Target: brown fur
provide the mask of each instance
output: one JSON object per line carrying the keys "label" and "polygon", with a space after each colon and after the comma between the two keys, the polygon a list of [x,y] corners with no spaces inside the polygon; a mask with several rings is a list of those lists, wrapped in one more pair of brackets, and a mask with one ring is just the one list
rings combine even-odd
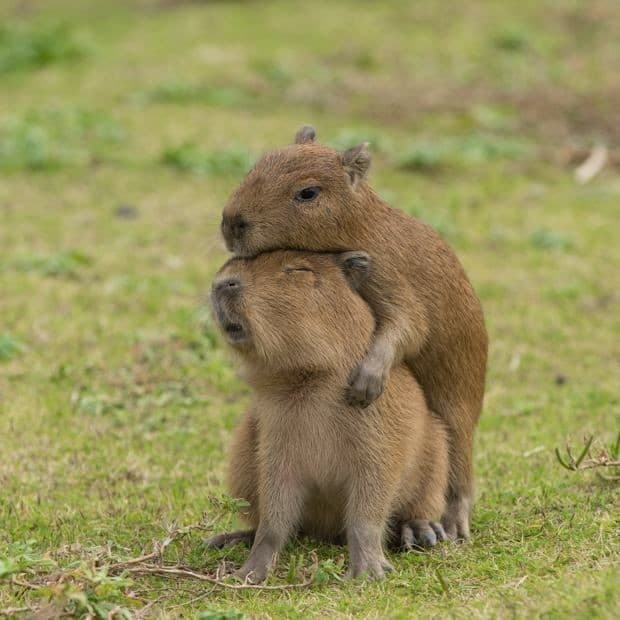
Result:
{"label": "brown fur", "polygon": [[[422,392],[406,365],[395,366],[382,396],[364,411],[346,402],[344,385],[355,363],[363,357],[375,326],[370,308],[349,285],[362,283],[368,267],[368,256],[352,252],[342,256],[282,251],[263,254],[253,259],[232,259],[218,272],[213,285],[212,302],[218,323],[244,364],[246,379],[254,390],[253,403],[234,434],[229,481],[231,495],[246,499],[250,505],[244,516],[256,533],[250,557],[237,575],[257,581],[264,579],[276,554],[290,536],[301,531],[331,541],[346,533],[350,552],[350,574],[380,577],[391,568],[383,553],[382,544],[389,519],[402,524],[404,532],[421,527],[434,536],[428,522],[442,514],[447,478],[447,443],[443,425],[428,412]],[[252,531],[217,537],[214,544],[251,537]]]}
{"label": "brown fur", "polygon": [[[314,130],[305,126],[296,136],[296,144],[267,154],[254,167],[231,198],[223,212],[222,231],[229,248],[238,256],[251,256],[273,249],[299,249],[322,252],[335,252],[360,249],[370,253],[374,267],[360,294],[372,307],[377,324],[373,340],[364,358],[350,377],[349,397],[351,402],[367,406],[380,394],[389,372],[404,359],[422,386],[429,407],[443,419],[448,429],[450,449],[450,487],[443,522],[450,537],[468,538],[473,479],[472,455],[474,431],[482,408],[487,354],[487,338],[481,306],[461,265],[451,248],[429,226],[385,204],[364,180],[371,160],[366,143],[342,153],[314,142]],[[309,187],[321,188],[315,200],[301,202],[299,191]]]}

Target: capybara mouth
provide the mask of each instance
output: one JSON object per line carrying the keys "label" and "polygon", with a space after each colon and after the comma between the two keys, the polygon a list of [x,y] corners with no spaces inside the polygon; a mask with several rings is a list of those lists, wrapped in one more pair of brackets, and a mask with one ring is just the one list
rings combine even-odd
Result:
{"label": "capybara mouth", "polygon": [[222,325],[222,329],[228,340],[232,343],[241,343],[247,339],[247,333],[244,327],[241,323],[227,321]]}
{"label": "capybara mouth", "polygon": [[214,291],[211,296],[211,302],[215,317],[221,331],[230,344],[239,344],[244,342],[249,339],[249,334],[240,318],[237,310],[234,306],[236,305],[234,300],[230,300]]}

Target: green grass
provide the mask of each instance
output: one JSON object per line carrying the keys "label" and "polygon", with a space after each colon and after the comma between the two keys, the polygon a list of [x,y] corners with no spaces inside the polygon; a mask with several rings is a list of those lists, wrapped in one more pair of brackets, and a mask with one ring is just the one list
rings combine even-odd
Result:
{"label": "green grass", "polygon": [[[133,615],[150,600],[150,617],[330,617],[343,618],[478,617],[613,618],[618,616],[618,485],[591,472],[568,472],[555,460],[554,448],[595,434],[598,446],[613,444],[620,424],[619,159],[620,9],[616,2],[462,2],[447,9],[438,3],[283,2],[9,1],[0,5],[0,467],[0,609],[44,606],[52,617],[64,607],[76,615]],[[226,498],[223,483],[230,434],[249,397],[216,335],[203,303],[211,277],[227,257],[218,231],[220,209],[250,163],[263,150],[290,142],[296,129],[306,121],[316,125],[321,140],[342,148],[369,139],[375,156],[371,181],[388,201],[434,225],[455,246],[483,300],[491,339],[487,392],[476,447],[477,493],[472,543],[393,557],[397,571],[382,583],[341,582],[347,550],[304,540],[288,546],[270,583],[287,584],[315,574],[314,584],[303,590],[235,592],[196,582],[106,573],[105,565],[148,551],[169,525],[212,522],[217,532],[235,525],[234,503]],[[166,558],[211,574],[223,560],[239,564],[246,551],[205,552],[194,530],[168,549]],[[610,163],[590,184],[577,185],[572,172],[597,140],[610,147]],[[66,573],[64,582],[43,585],[41,575],[56,575]],[[40,584],[33,591],[15,584],[15,578]]]}

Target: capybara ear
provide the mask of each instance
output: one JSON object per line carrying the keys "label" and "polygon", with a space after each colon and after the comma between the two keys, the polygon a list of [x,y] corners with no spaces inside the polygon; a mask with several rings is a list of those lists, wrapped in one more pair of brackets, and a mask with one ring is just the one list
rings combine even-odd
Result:
{"label": "capybara ear", "polygon": [[369,275],[372,263],[372,259],[368,253],[361,251],[350,251],[334,255],[337,261],[344,273],[350,285],[354,290],[358,290],[364,283],[367,279]]}
{"label": "capybara ear", "polygon": [[342,154],[342,162],[344,167],[348,174],[354,188],[358,183],[366,178],[370,167],[371,159],[368,142],[363,143],[347,150]]}
{"label": "capybara ear", "polygon": [[294,144],[310,144],[315,142],[316,136],[316,132],[314,128],[310,125],[304,125],[299,129],[295,135]]}

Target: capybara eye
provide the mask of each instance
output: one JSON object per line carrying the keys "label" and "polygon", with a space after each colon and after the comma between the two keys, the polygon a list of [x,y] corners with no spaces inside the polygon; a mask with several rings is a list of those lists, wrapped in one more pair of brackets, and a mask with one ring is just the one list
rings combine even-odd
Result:
{"label": "capybara eye", "polygon": [[319,187],[314,186],[312,187],[308,187],[301,190],[296,194],[295,199],[302,202],[307,202],[313,200],[318,196],[321,191]]}
{"label": "capybara eye", "polygon": [[302,272],[306,272],[313,273],[313,271],[311,268],[304,266],[287,266],[284,270],[285,273]]}

